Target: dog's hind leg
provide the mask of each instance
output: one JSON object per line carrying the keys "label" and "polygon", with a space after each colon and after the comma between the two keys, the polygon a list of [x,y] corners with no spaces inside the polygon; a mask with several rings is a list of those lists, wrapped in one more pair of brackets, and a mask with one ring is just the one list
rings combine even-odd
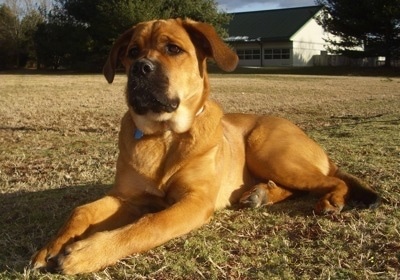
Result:
{"label": "dog's hind leg", "polygon": [[[307,136],[302,130],[292,123],[283,119],[271,117],[260,117],[257,123],[245,139],[246,147],[246,165],[253,177],[265,182],[272,180],[275,184],[281,188],[266,188],[266,195],[272,198],[276,193],[280,193],[282,188],[291,192],[295,191],[312,192],[322,195],[322,197],[315,207],[317,214],[330,213],[339,213],[344,206],[346,200],[350,194],[349,187],[346,183],[345,179],[335,175],[337,168],[329,159],[327,155],[321,147],[314,141]],[[284,191],[277,201],[289,196],[289,193]]]}
{"label": "dog's hind leg", "polygon": [[315,211],[317,214],[338,213],[342,210],[350,193],[349,188],[344,181],[338,178],[324,175],[319,173],[311,174],[307,175],[295,172],[293,174],[298,174],[298,176],[288,176],[286,172],[282,172],[286,175],[281,176],[278,174],[270,174],[269,178],[273,178],[273,181],[269,180],[268,183],[261,183],[255,186],[249,191],[243,194],[240,200],[240,204],[243,206],[252,207],[258,207],[262,205],[270,205],[284,200],[302,192],[313,192],[318,194],[322,194],[322,198],[317,203],[315,207]]}

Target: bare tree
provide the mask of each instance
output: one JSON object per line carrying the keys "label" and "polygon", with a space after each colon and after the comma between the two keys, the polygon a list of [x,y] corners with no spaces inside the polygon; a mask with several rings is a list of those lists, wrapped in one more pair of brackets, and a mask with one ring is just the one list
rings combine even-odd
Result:
{"label": "bare tree", "polygon": [[29,56],[34,56],[33,37],[38,24],[44,20],[44,15],[39,11],[50,9],[52,4],[51,0],[42,0],[38,1],[28,0],[4,0],[0,7],[0,57],[4,57],[8,59],[12,65],[18,67],[23,64],[21,60],[23,55],[25,62]]}

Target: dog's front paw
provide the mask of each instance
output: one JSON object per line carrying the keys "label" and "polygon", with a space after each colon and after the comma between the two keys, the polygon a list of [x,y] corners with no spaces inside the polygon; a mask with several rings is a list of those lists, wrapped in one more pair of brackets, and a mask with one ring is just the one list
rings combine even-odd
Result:
{"label": "dog's front paw", "polygon": [[96,256],[96,253],[91,253],[91,246],[85,241],[79,241],[66,247],[63,253],[58,257],[57,262],[57,271],[63,274],[72,275],[74,274],[87,273],[98,270],[101,268],[95,260]]}
{"label": "dog's front paw", "polygon": [[47,249],[45,248],[35,253],[32,257],[30,263],[31,268],[37,270],[50,271],[54,271],[55,267],[56,267],[56,263],[54,262],[49,258],[47,258]]}
{"label": "dog's front paw", "polygon": [[70,244],[65,248],[63,253],[58,256],[57,261],[58,264],[57,271],[63,274],[72,275],[77,274],[94,272],[106,267],[107,266],[116,262],[119,258],[114,258],[114,255],[117,250],[114,245],[106,240],[107,233],[96,233],[96,234],[86,239]]}
{"label": "dog's front paw", "polygon": [[57,258],[59,254],[62,247],[62,246],[57,243],[58,242],[54,242],[49,244],[34,254],[31,259],[30,264],[31,268],[37,270],[39,270],[47,272],[55,272],[57,268],[58,264]]}

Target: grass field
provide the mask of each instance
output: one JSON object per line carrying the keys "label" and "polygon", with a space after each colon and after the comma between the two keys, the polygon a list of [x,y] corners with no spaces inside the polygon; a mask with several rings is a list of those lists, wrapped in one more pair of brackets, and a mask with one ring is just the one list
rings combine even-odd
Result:
{"label": "grass field", "polygon": [[27,266],[30,256],[50,239],[74,207],[102,196],[112,186],[117,152],[116,145],[120,119],[126,109],[123,91],[125,80],[124,76],[117,76],[115,83],[109,86],[101,75],[0,75],[0,279],[400,279],[400,271],[400,78],[336,76],[213,74],[211,78],[213,98],[217,99],[228,112],[246,112],[279,115],[294,121],[323,146],[341,167],[360,177],[378,191],[386,201],[381,207],[375,210],[361,210],[349,207],[342,214],[334,216],[315,216],[312,211],[315,198],[307,196],[295,201],[288,201],[270,207],[253,210],[220,210],[208,225],[146,253],[132,256],[101,272],[77,277],[43,274],[29,270]]}

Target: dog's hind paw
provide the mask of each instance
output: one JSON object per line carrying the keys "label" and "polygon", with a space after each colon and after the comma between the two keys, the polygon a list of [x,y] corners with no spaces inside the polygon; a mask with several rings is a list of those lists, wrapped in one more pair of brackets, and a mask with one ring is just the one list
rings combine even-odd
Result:
{"label": "dog's hind paw", "polygon": [[319,215],[332,214],[339,214],[342,210],[344,207],[344,198],[339,199],[333,195],[332,194],[328,194],[317,203],[315,207],[315,213]]}
{"label": "dog's hind paw", "polygon": [[266,188],[268,187],[272,187],[276,186],[274,182],[270,180],[267,184],[261,183],[254,186],[251,190],[244,193],[243,194],[239,201],[240,205],[240,206],[244,207],[255,208],[259,207],[263,205],[269,204],[268,201],[267,196],[267,192]]}

